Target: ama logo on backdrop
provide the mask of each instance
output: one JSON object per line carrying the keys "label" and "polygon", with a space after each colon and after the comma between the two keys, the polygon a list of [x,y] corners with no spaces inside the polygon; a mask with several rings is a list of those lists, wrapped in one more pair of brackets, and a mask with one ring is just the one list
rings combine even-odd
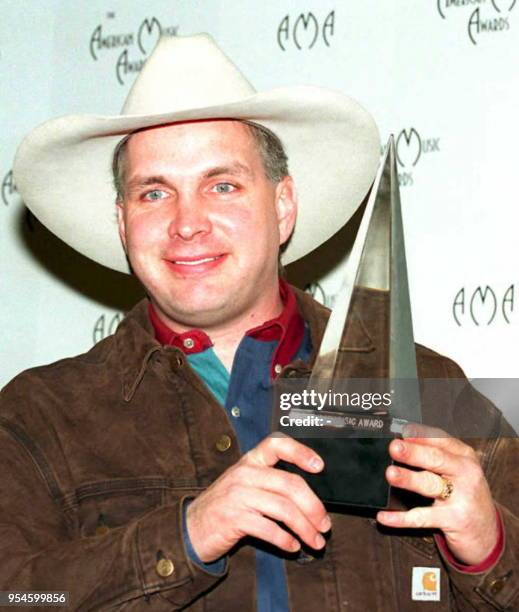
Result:
{"label": "ama logo on backdrop", "polygon": [[107,13],[106,22],[98,25],[93,31],[89,40],[89,52],[93,61],[98,61],[103,55],[112,55],[114,59],[114,73],[118,83],[124,85],[129,78],[139,72],[144,64],[148,55],[152,50],[161,36],[175,36],[178,32],[178,26],[163,26],[157,17],[146,17],[131,31],[118,32],[115,26],[116,17],[115,13]]}
{"label": "ama logo on backdrop", "polygon": [[13,175],[12,170],[9,170],[4,177],[1,186],[1,195],[2,201],[5,206],[9,206],[12,202],[14,198],[18,191],[13,179]]}
{"label": "ama logo on backdrop", "polygon": [[477,45],[483,38],[489,35],[502,33],[511,29],[511,13],[516,6],[517,0],[437,0],[437,10],[443,20],[465,13],[466,25],[466,32],[469,39],[473,45]]}
{"label": "ama logo on backdrop", "polygon": [[511,284],[502,291],[489,285],[481,285],[472,289],[463,287],[457,292],[453,300],[452,307],[452,314],[455,321],[458,326],[468,325],[481,326],[487,326],[498,322],[511,323],[515,304],[515,285]]}
{"label": "ama logo on backdrop", "polygon": [[[399,133],[395,135],[395,146],[398,170],[399,186],[404,187],[412,186],[415,179],[413,173],[414,169],[424,157],[431,153],[435,153],[440,152],[440,137],[423,137],[415,127],[403,128]],[[385,151],[385,144],[382,148],[381,153],[383,155]]]}
{"label": "ama logo on backdrop", "polygon": [[123,313],[118,312],[113,315],[108,315],[102,314],[96,321],[94,325],[92,334],[93,344],[95,344],[110,335],[114,334],[118,326],[124,317]]}
{"label": "ama logo on backdrop", "polygon": [[4,177],[1,184],[1,197],[4,207],[10,208],[21,204],[23,207],[23,221],[25,228],[31,232],[36,231],[36,218],[30,210],[24,205],[19,196],[18,190],[14,181],[12,170],[9,170]]}
{"label": "ama logo on backdrop", "polygon": [[277,42],[279,47],[284,51],[290,48],[298,50],[308,50],[321,45],[330,47],[331,41],[335,33],[335,11],[333,10],[325,15],[317,15],[311,12],[295,14],[295,15],[288,14],[284,16],[279,24],[277,31]]}

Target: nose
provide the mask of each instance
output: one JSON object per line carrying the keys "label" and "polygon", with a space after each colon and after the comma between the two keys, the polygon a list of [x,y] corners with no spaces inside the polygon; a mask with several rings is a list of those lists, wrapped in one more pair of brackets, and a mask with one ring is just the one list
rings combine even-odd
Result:
{"label": "nose", "polygon": [[171,220],[169,224],[168,231],[169,236],[173,239],[177,237],[186,241],[190,241],[200,236],[211,232],[212,227],[208,212],[201,198],[192,194],[182,196],[177,198]]}

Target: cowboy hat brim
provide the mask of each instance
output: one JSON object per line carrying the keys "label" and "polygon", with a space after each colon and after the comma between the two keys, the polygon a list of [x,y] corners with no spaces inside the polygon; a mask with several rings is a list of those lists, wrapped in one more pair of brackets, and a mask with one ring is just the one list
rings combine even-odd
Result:
{"label": "cowboy hat brim", "polygon": [[102,265],[126,273],[131,272],[117,230],[112,169],[112,160],[115,147],[124,136],[142,128],[193,120],[216,119],[232,119],[249,121],[265,126],[280,137],[288,156],[290,173],[294,179],[299,201],[298,217],[293,235],[282,257],[283,264],[288,264],[306,255],[328,239],[348,221],[364,198],[374,178],[380,155],[380,141],[377,127],[370,114],[357,103],[342,93],[320,88],[303,86],[277,89],[256,93],[237,101],[175,111],[170,113],[109,116],[73,115],[48,121],[29,134],[19,147],[13,168],[15,182],[27,206],[44,225],[73,248]]}

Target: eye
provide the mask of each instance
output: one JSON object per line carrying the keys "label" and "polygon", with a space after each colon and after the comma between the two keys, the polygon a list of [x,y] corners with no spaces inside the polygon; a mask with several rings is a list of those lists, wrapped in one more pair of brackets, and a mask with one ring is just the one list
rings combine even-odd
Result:
{"label": "eye", "polygon": [[155,200],[159,200],[165,198],[167,195],[165,191],[159,189],[155,189],[153,190],[148,192],[144,194],[145,199],[155,201]]}
{"label": "eye", "polygon": [[214,191],[218,193],[230,193],[236,189],[234,185],[233,185],[229,183],[224,182],[216,184],[213,188],[213,192]]}

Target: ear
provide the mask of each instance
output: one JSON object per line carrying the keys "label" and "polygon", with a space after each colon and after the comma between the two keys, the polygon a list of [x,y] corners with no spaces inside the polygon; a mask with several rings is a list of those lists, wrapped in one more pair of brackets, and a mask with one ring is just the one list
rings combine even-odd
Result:
{"label": "ear", "polygon": [[126,243],[126,235],[125,218],[125,214],[124,203],[119,200],[116,203],[119,235],[125,251],[127,252]]}
{"label": "ear", "polygon": [[293,180],[291,176],[286,176],[277,184],[275,202],[280,239],[280,245],[284,244],[289,238],[295,225],[297,213],[297,197]]}

